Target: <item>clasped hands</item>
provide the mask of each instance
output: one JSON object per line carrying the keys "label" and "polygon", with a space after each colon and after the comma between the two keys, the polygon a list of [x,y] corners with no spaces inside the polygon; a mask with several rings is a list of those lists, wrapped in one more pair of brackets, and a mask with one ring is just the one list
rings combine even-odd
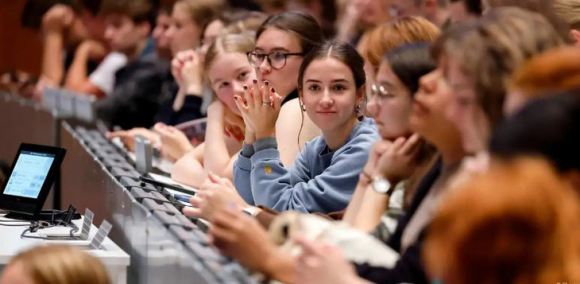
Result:
{"label": "clasped hands", "polygon": [[245,143],[249,145],[262,138],[275,137],[275,125],[280,111],[282,98],[266,80],[261,87],[256,79],[251,86],[244,86],[244,92],[243,97],[237,96],[234,97],[236,105],[240,111],[246,127],[245,132]]}

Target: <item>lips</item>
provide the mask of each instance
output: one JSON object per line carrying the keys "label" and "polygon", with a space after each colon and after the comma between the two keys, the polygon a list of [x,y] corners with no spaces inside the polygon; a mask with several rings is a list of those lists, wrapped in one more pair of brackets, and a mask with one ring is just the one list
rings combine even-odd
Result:
{"label": "lips", "polygon": [[331,115],[337,113],[334,111],[318,111],[315,113],[322,115]]}

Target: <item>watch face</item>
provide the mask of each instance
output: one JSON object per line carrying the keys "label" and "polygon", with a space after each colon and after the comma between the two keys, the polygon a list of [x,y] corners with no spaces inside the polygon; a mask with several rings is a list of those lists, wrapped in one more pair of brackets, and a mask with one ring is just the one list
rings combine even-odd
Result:
{"label": "watch face", "polygon": [[387,180],[383,178],[375,178],[373,182],[373,187],[376,192],[381,193],[387,193],[391,186],[388,180]]}

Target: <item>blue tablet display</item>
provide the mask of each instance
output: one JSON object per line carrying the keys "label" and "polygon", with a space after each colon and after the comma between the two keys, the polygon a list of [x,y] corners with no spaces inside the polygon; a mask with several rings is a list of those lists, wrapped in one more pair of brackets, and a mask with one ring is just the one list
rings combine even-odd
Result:
{"label": "blue tablet display", "polygon": [[54,154],[27,151],[22,151],[19,156],[5,188],[4,194],[9,195],[37,199],[44,182],[48,174],[52,164],[55,158]]}

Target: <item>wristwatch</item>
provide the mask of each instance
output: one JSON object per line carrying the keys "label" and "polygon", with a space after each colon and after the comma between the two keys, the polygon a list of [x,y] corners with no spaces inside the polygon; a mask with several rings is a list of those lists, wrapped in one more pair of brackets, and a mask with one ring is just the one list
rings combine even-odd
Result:
{"label": "wristwatch", "polygon": [[374,191],[381,194],[385,194],[390,196],[394,190],[395,187],[391,185],[391,183],[386,179],[382,177],[375,177],[372,182],[372,187]]}

